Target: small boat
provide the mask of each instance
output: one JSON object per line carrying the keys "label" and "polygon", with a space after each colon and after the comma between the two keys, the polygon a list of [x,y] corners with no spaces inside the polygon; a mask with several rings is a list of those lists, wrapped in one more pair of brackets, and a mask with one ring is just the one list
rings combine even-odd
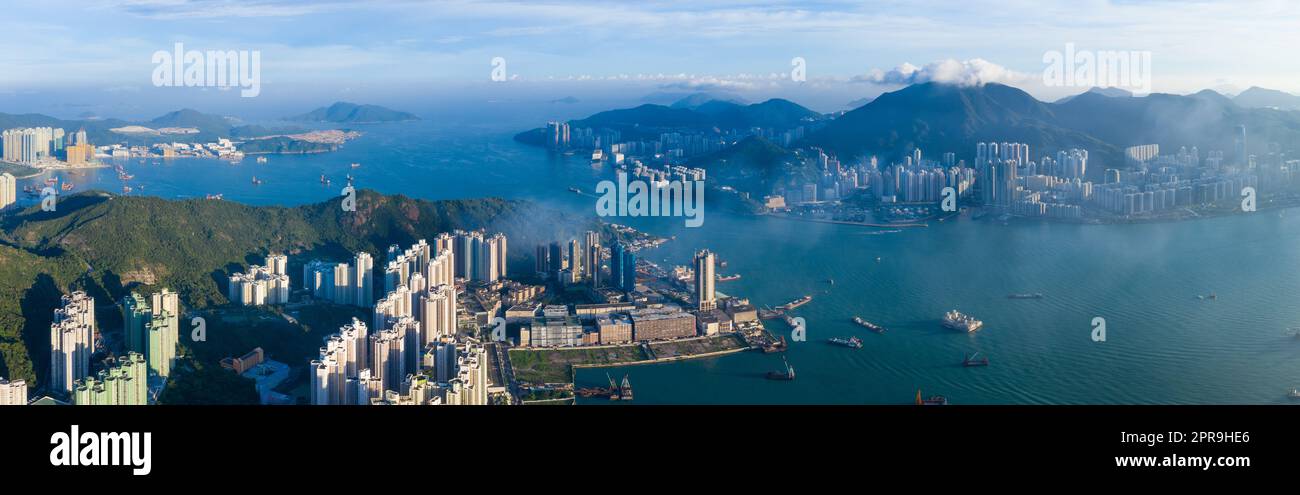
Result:
{"label": "small boat", "polygon": [[877,325],[862,318],[858,316],[856,316],[851,320],[855,323],[863,327],[876,333],[881,334],[885,333],[886,329],[884,327]]}
{"label": "small boat", "polygon": [[568,189],[569,191],[577,194],[581,194],[582,193],[581,189],[574,187],[569,187]]}
{"label": "small boat", "polygon": [[1293,389],[1289,392],[1288,396],[1289,398],[1294,400],[1296,399],[1300,399],[1300,388],[1297,388],[1293,387]]}
{"label": "small boat", "polygon": [[211,200],[221,200],[223,199],[223,195],[222,193],[218,193],[216,194],[208,194],[206,195],[206,199]]}
{"label": "small boat", "polygon": [[986,357],[976,359],[979,353],[977,352],[972,354],[965,356],[962,363],[964,367],[972,367],[989,366],[989,359]]}
{"label": "small boat", "polygon": [[784,371],[770,371],[765,375],[767,379],[781,381],[793,381],[795,378],[795,372],[793,368],[783,356],[783,362],[785,366]]}
{"label": "small boat", "polygon": [[75,187],[73,183],[68,183],[66,182],[61,185],[61,189],[64,191],[69,191],[73,189]]}
{"label": "small boat", "polygon": [[123,186],[122,190],[123,192],[123,194],[129,194],[132,190],[133,189],[129,186]]}
{"label": "small boat", "polygon": [[1040,293],[1017,293],[1015,294],[1010,294],[1006,297],[1009,299],[1041,299],[1045,296]]}
{"label": "small boat", "polygon": [[252,179],[252,184],[256,186],[256,185],[260,185],[264,182],[254,176]]}
{"label": "small boat", "polygon": [[356,168],[360,168],[362,164],[358,163],[353,162],[355,163],[351,163],[350,167],[355,169]]}
{"label": "small boat", "polygon": [[716,279],[719,282],[724,282],[737,280],[741,278],[741,275],[737,274],[732,274],[734,275],[730,275],[724,276],[719,274]]}
{"label": "small boat", "polygon": [[55,177],[50,177],[45,180],[45,184],[48,186],[53,186],[57,184],[58,184],[58,179]]}
{"label": "small boat", "polygon": [[915,400],[915,405],[948,405],[948,401],[946,397],[939,395],[935,395],[928,398],[923,398],[920,390],[918,389]]}
{"label": "small boat", "polygon": [[833,344],[856,349],[860,349],[863,345],[861,339],[855,336],[848,337],[850,338],[835,337],[829,338],[828,341]]}
{"label": "small boat", "polygon": [[256,163],[260,164],[264,164],[268,162],[268,158],[264,156],[260,156],[255,159]]}

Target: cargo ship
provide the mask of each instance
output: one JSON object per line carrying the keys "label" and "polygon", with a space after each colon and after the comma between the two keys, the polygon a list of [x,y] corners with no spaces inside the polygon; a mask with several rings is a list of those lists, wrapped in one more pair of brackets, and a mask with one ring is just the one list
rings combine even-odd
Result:
{"label": "cargo ship", "polygon": [[856,349],[860,349],[863,345],[861,340],[857,336],[852,336],[846,339],[839,337],[833,337],[827,340],[833,344]]}
{"label": "cargo ship", "polygon": [[877,325],[862,318],[858,316],[856,316],[851,320],[855,323],[867,329],[877,333],[881,334],[885,333],[886,329],[884,327]]}
{"label": "cargo ship", "polygon": [[1040,293],[1018,293],[1016,294],[1010,294],[1006,297],[1009,299],[1041,299],[1045,296]]}
{"label": "cargo ship", "polygon": [[787,311],[795,309],[810,302],[814,297],[810,295],[806,295],[798,299],[790,302],[786,304],[779,307],[781,309]]}
{"label": "cargo ship", "polygon": [[768,320],[772,319],[781,318],[784,314],[784,310],[767,308],[763,308],[758,310],[758,315],[759,319],[764,320]]}
{"label": "cargo ship", "polygon": [[795,372],[792,366],[790,366],[787,360],[783,356],[784,371],[768,371],[765,377],[770,380],[787,381],[793,381],[795,378]]}
{"label": "cargo ship", "polygon": [[963,331],[969,333],[976,331],[982,328],[983,322],[972,317],[959,312],[954,309],[944,314],[943,323],[944,326],[951,329]]}
{"label": "cargo ship", "polygon": [[964,367],[974,367],[987,366],[989,365],[989,361],[988,357],[978,358],[979,353],[977,352],[972,354],[965,356],[962,363]]}

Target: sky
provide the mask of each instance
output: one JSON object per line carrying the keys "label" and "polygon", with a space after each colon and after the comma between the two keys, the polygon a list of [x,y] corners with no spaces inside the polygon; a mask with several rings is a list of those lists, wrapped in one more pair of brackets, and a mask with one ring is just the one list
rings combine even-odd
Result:
{"label": "sky", "polygon": [[[337,100],[422,108],[467,101],[547,101],[570,96],[587,104],[662,100],[696,91],[733,95],[751,101],[783,96],[821,111],[844,110],[853,102],[912,83],[930,80],[960,84],[1008,83],[1048,101],[1088,89],[1085,84],[1045,85],[1045,55],[1068,50],[1150,53],[1150,91],[1188,94],[1208,87],[1231,93],[1256,85],[1300,94],[1300,59],[1291,52],[1300,45],[1300,4],[1279,0],[1191,1],[840,1],[765,2],[734,0],[571,2],[204,0],[46,0],[9,4],[0,23],[0,112],[142,117],[181,107],[259,114],[307,110]],[[255,98],[241,98],[238,91],[207,87],[155,87],[155,51],[172,51],[177,42],[187,50],[246,50],[260,53],[260,91]],[[795,58],[801,59],[806,79],[792,79]],[[492,81],[493,68],[504,69],[505,81]]]}

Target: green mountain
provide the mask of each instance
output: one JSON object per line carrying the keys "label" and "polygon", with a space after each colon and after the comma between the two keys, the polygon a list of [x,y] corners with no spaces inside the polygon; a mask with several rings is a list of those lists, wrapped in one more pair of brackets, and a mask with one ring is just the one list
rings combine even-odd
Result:
{"label": "green mountain", "polygon": [[337,102],[327,107],[319,108],[305,114],[287,118],[287,120],[314,122],[351,123],[355,124],[405,121],[421,120],[415,115],[410,113],[398,111],[375,105],[362,105],[346,102]]}
{"label": "green mountain", "polygon": [[[820,118],[821,114],[784,99],[771,99],[761,103],[746,105],[731,101],[715,100],[700,103],[696,100],[680,101],[672,106],[645,104],[632,108],[611,110],[597,113],[586,118],[568,122],[573,127],[602,128],[618,130],[628,139],[657,137],[660,132],[684,131],[705,132],[756,127],[782,129],[788,129],[809,123]],[[533,129],[516,135],[515,140],[528,144],[541,144],[544,140],[544,129]]]}
{"label": "green mountain", "polygon": [[[450,230],[484,228],[505,233],[512,245],[509,271],[524,273],[530,265],[530,246],[599,226],[590,220],[578,219],[521,201],[494,199],[428,201],[364,190],[357,193],[357,212],[343,212],[339,199],[296,207],[251,206],[229,201],[195,199],[179,201],[87,191],[62,198],[56,212],[43,212],[36,206],[0,217],[0,377],[28,380],[33,388],[48,370],[48,326],[61,294],[74,289],[84,289],[97,300],[99,322],[105,330],[120,326],[120,315],[113,305],[131,290],[153,291],[166,286],[180,293],[187,308],[199,309],[226,303],[227,276],[261,262],[267,252],[289,253],[292,285],[301,288],[301,265],[312,259],[349,260],[354,252],[367,251],[380,260],[389,244],[406,244]],[[547,218],[543,226],[536,219]]]}
{"label": "green mountain", "polygon": [[217,115],[207,114],[191,109],[181,109],[163,115],[149,121],[148,126],[156,129],[168,127],[191,128],[197,128],[203,134],[225,137],[229,137],[232,126],[237,122],[233,118]]}

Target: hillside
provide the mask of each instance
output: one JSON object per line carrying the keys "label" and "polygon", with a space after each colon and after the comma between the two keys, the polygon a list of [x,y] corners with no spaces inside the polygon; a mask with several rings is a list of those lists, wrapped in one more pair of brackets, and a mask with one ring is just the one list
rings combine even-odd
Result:
{"label": "hillside", "polygon": [[[782,99],[772,99],[759,103],[746,105],[732,101],[719,100],[699,101],[704,96],[693,96],[672,105],[645,104],[632,108],[603,111],[583,119],[569,121],[571,126],[577,128],[612,129],[621,131],[626,139],[656,138],[660,132],[684,131],[705,132],[756,127],[776,129],[790,129],[821,118],[821,114],[790,101]],[[544,142],[544,129],[533,129],[519,134],[514,138],[522,143],[538,145]]]}
{"label": "hillside", "polygon": [[356,124],[390,122],[410,121],[419,120],[416,115],[375,105],[356,104],[347,102],[336,102],[329,106],[319,108],[307,113],[287,118],[286,120],[309,122],[351,123]]}
{"label": "hillside", "polygon": [[[367,251],[380,261],[389,244],[406,244],[450,230],[483,228],[508,234],[511,270],[528,265],[529,247],[559,234],[569,236],[597,225],[519,201],[492,199],[429,201],[360,190],[357,212],[343,212],[337,200],[296,207],[255,207],[234,202],[201,199],[174,201],[152,197],[118,196],[92,190],[65,197],[56,212],[43,212],[34,207],[0,218],[0,377],[35,380],[45,374],[48,346],[48,325],[60,295],[74,288],[87,290],[98,301],[100,322],[108,328],[121,324],[112,304],[133,289],[152,291],[165,285],[179,292],[186,307],[201,308],[225,303],[226,277],[262,261],[267,252],[289,252],[292,286],[301,288],[301,264],[314,258],[346,260],[356,251]],[[549,218],[546,226],[537,225],[538,214]]]}
{"label": "hillside", "polygon": [[961,87],[926,82],[885,94],[868,104],[847,113],[808,137],[805,144],[823,147],[844,157],[874,153],[893,158],[917,147],[932,154],[950,151],[969,157],[979,141],[1011,141],[1028,143],[1034,156],[1065,148],[1080,147],[1090,150],[1089,175],[1096,179],[1105,167],[1123,167],[1122,148],[1133,145],[1155,143],[1167,148],[1198,146],[1202,150],[1232,150],[1232,128],[1245,124],[1251,137],[1252,152],[1258,152],[1268,142],[1294,142],[1300,138],[1300,114],[1239,107],[1228,98],[1209,90],[1191,95],[1154,94],[1143,97],[1119,97],[1118,93],[1092,90],[1057,103],[1042,103],[1017,88],[996,84],[974,87]]}

